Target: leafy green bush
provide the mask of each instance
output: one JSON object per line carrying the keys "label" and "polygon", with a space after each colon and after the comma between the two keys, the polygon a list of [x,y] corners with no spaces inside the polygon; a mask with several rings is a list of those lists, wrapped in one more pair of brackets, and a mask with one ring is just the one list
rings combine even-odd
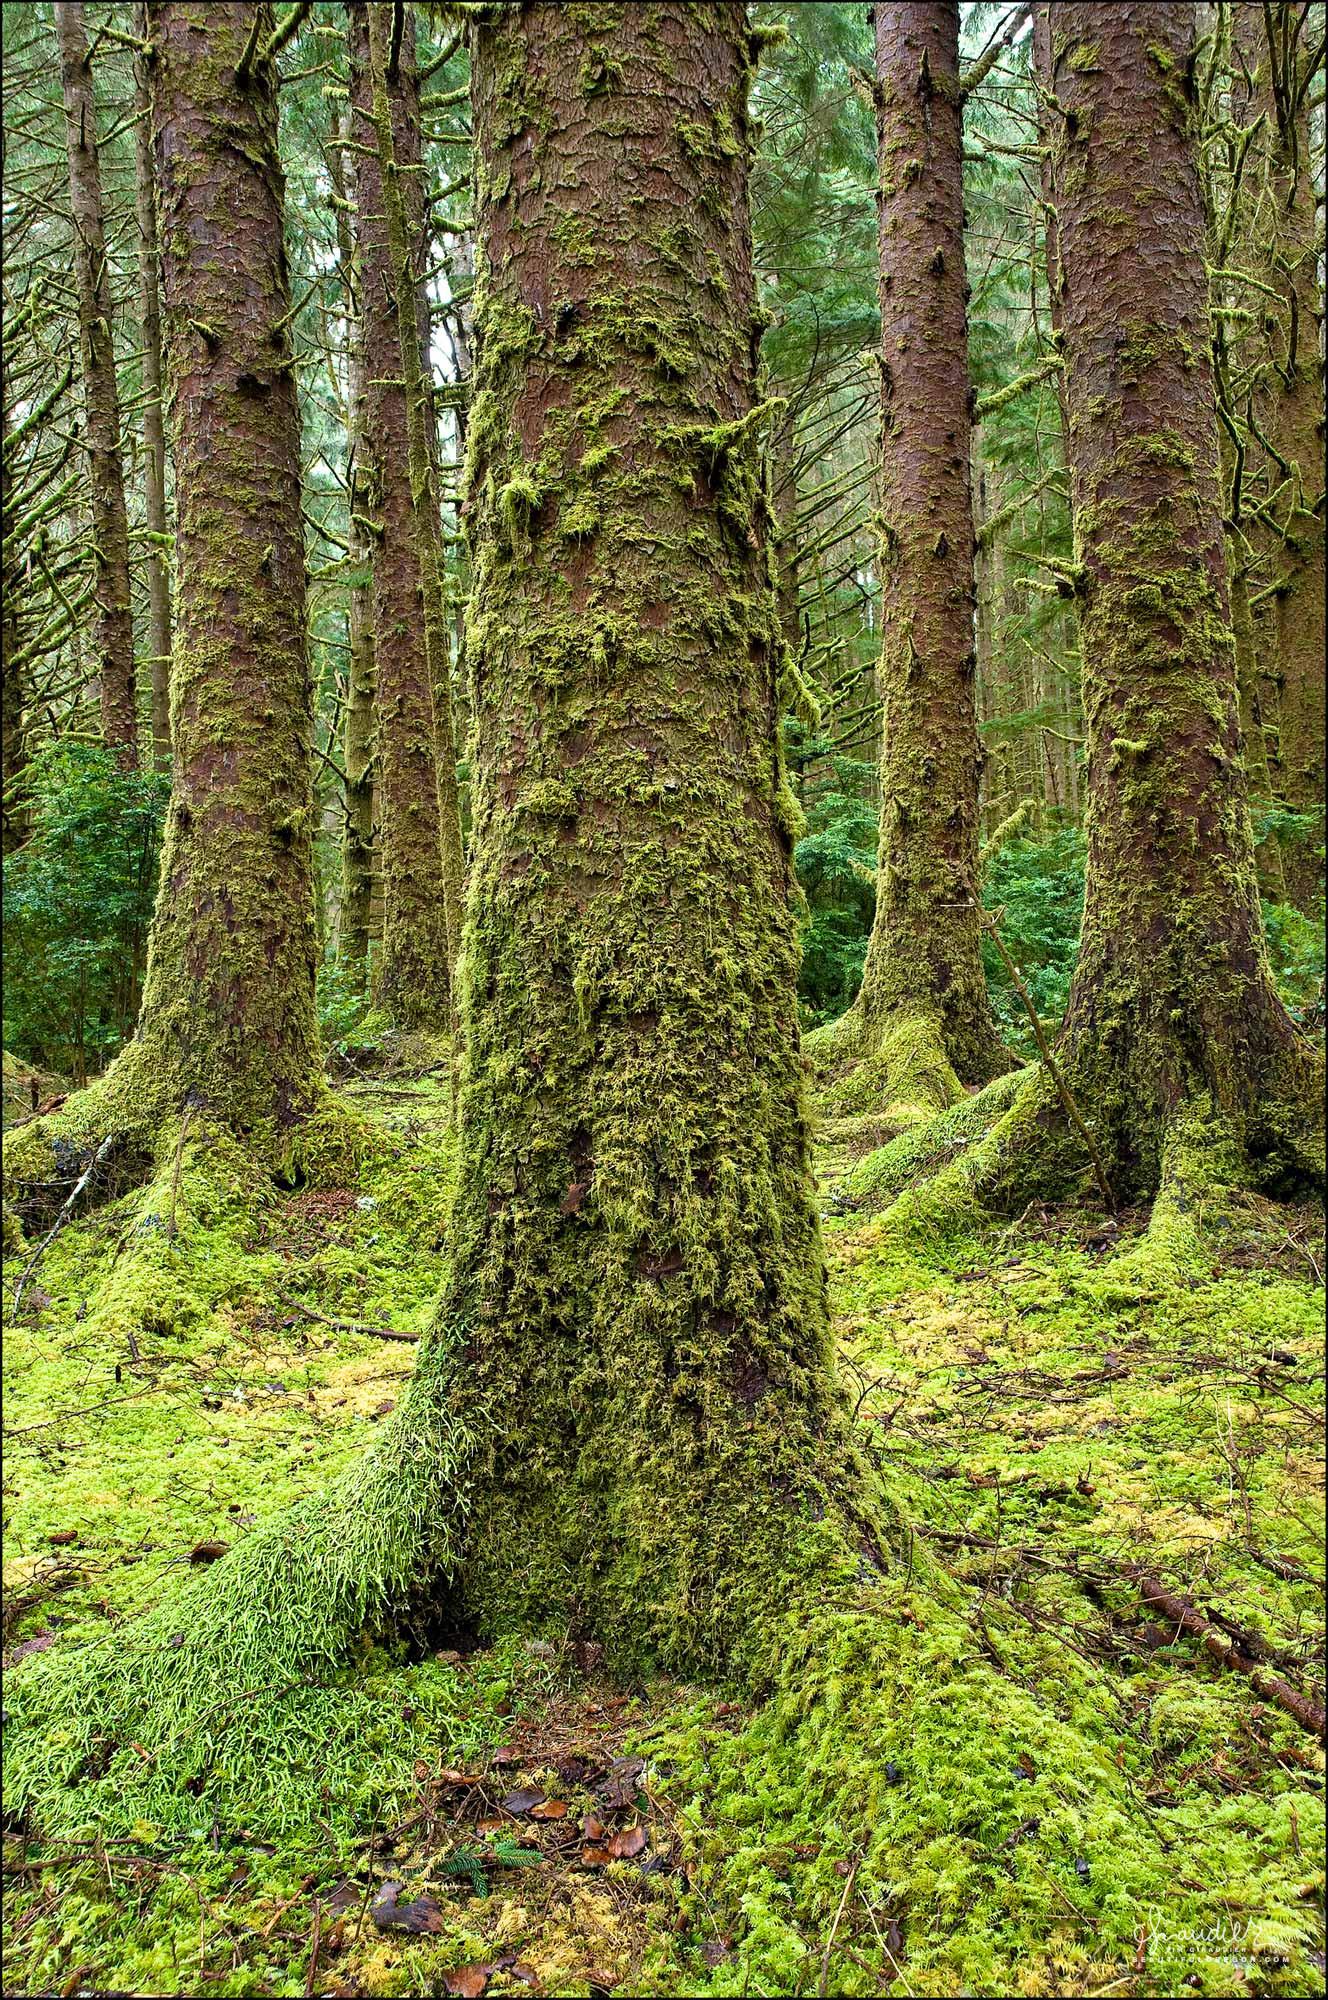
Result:
{"label": "leafy green bush", "polygon": [[[1065,823],[1043,834],[1012,841],[998,851],[986,868],[982,899],[987,910],[1004,910],[999,925],[1002,940],[1020,973],[1041,1019],[1058,1022],[1065,1009],[1076,955],[1083,906],[1085,849],[1080,829]],[[995,1013],[1008,1041],[1026,1052],[1036,1052],[1027,1015],[992,939],[983,937],[983,961]]]}
{"label": "leafy green bush", "polygon": [[110,753],[96,745],[58,741],[36,754],[27,770],[31,833],[25,844],[4,860],[4,1043],[24,1058],[82,1080],[102,1067],[132,1033],[137,1014],[148,932],[156,891],[160,837],[170,783],[159,771],[120,773]]}
{"label": "leafy green bush", "polygon": [[1263,902],[1262,909],[1274,975],[1283,1004],[1299,1018],[1322,1012],[1325,971],[1325,942],[1323,926],[1292,906]]}
{"label": "leafy green bush", "polygon": [[805,1025],[815,1025],[838,1016],[851,1004],[860,982],[874,913],[877,818],[874,808],[860,793],[873,767],[845,759],[835,759],[835,787],[807,804],[808,831],[795,847],[795,868],[807,902],[799,993]]}

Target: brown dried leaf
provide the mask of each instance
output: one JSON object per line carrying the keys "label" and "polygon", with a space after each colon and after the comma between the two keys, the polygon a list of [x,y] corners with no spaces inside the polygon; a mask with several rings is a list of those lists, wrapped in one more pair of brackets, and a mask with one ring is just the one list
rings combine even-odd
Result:
{"label": "brown dried leaf", "polygon": [[611,1835],[605,1844],[611,1856],[618,1859],[629,1859],[634,1858],[645,1850],[647,1845],[647,1836],[644,1826],[637,1824]]}
{"label": "brown dried leaf", "polygon": [[407,1904],[399,1904],[396,1900],[402,1886],[400,1882],[386,1882],[373,1902],[371,1913],[375,1925],[381,1930],[399,1930],[414,1934],[428,1934],[440,1932],[444,1926],[444,1917],[441,1905],[432,1897],[425,1895]]}
{"label": "brown dried leaf", "polygon": [[220,1559],[228,1552],[230,1544],[223,1540],[199,1542],[189,1550],[189,1561],[195,1565],[209,1564]]}
{"label": "brown dried leaf", "polygon": [[551,1820],[560,1818],[566,1815],[568,1808],[565,1802],[557,1799],[546,1799],[540,1804],[530,1807],[530,1817],[540,1820]]}
{"label": "brown dried leaf", "polygon": [[502,1799],[501,1803],[505,1811],[516,1816],[532,1813],[535,1808],[546,1803],[545,1795],[537,1786],[517,1787]]}
{"label": "brown dried leaf", "polygon": [[449,1995],[460,1996],[460,2000],[477,2000],[484,1994],[490,1977],[495,1969],[494,1964],[474,1962],[442,1973],[441,1982],[444,1992]]}

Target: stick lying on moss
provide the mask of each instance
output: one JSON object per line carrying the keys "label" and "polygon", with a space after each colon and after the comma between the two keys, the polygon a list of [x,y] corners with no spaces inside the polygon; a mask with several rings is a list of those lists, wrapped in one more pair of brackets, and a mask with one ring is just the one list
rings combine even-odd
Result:
{"label": "stick lying on moss", "polygon": [[1324,1709],[1242,1651],[1233,1638],[1217,1629],[1190,1602],[1173,1594],[1154,1578],[1144,1576],[1139,1583],[1144,1606],[1157,1612],[1199,1640],[1212,1658],[1245,1674],[1259,1693],[1286,1711],[1323,1741],[1326,1723]]}

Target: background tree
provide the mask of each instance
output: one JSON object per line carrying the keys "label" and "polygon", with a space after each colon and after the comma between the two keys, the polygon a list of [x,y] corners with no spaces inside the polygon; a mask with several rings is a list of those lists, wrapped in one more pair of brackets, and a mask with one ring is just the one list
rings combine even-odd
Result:
{"label": "background tree", "polygon": [[[447,1028],[451,1004],[450,959],[431,678],[426,639],[426,610],[414,509],[437,505],[432,482],[416,496],[412,489],[408,412],[397,320],[396,282],[389,245],[370,68],[368,7],[357,3],[348,9],[359,261],[362,416],[357,442],[364,478],[354,512],[371,523],[377,815],[384,894],[383,928],[376,989],[383,1006],[402,1024]],[[417,220],[421,208],[418,91],[415,80],[413,11],[407,10],[398,60],[387,93],[398,160]]]}
{"label": "background tree", "polygon": [[943,4],[875,8],[875,78],[880,178],[881,450],[881,818],[874,922],[856,1007],[832,1032],[834,1050],[843,1052],[848,1025],[876,1055],[875,1082],[888,1099],[936,1111],[956,1099],[962,1083],[985,1083],[1009,1065],[992,1017],[979,946],[978,783],[981,764],[974,696],[974,535],[970,483],[970,386],[967,351],[958,6]]}
{"label": "background tree", "polygon": [[81,0],[57,0],[53,9],[60,51],[60,72],[65,115],[85,420],[97,578],[95,648],[103,733],[123,769],[132,769],[139,758],[127,518],[121,456],[121,422],[112,327],[112,305],[98,151],[96,102],[85,40]]}

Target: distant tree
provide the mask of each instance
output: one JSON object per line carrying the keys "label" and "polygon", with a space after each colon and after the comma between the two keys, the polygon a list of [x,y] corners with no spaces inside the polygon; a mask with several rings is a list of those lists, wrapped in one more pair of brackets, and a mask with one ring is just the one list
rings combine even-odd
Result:
{"label": "distant tree", "polygon": [[98,149],[96,103],[84,29],[82,0],[57,0],[54,8],[65,119],[85,415],[85,440],[90,470],[92,527],[96,548],[96,616],[93,642],[104,739],[125,771],[138,763],[138,732],[127,516],[121,450],[121,419],[112,328],[113,312]]}

